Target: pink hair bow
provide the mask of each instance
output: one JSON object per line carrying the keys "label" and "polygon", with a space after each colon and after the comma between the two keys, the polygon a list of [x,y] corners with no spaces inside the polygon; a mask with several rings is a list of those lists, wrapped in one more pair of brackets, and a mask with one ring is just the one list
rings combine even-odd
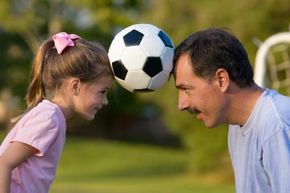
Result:
{"label": "pink hair bow", "polygon": [[61,54],[66,47],[70,47],[75,45],[74,44],[73,40],[76,39],[80,39],[80,36],[79,36],[75,34],[68,34],[65,32],[61,32],[59,33],[58,33],[52,36],[53,42],[54,40],[56,51],[57,49],[58,54]]}

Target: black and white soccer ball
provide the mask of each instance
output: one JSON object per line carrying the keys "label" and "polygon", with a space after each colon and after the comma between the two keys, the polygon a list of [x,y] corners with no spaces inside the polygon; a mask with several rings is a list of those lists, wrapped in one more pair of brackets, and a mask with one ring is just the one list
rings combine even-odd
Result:
{"label": "black and white soccer ball", "polygon": [[108,53],[112,69],[116,80],[122,87],[131,92],[149,91],[153,91],[158,89],[162,86],[169,80],[173,66],[174,46],[169,36],[161,29],[151,24],[136,24],[125,28],[115,36],[110,46]]}

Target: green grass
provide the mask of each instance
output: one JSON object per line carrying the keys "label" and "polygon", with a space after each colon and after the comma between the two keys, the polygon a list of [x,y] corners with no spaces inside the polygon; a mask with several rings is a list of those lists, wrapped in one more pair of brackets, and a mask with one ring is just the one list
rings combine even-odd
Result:
{"label": "green grass", "polygon": [[228,185],[214,184],[207,184],[201,183],[192,179],[193,178],[167,176],[162,178],[158,177],[145,178],[123,179],[115,179],[99,181],[98,180],[87,182],[81,181],[83,182],[71,183],[56,183],[53,187],[51,192],[54,193],[222,193],[233,192],[233,188]]}
{"label": "green grass", "polygon": [[129,144],[118,142],[107,141],[92,139],[68,138],[62,157],[59,164],[57,175],[51,189],[50,193],[230,193],[234,192],[232,183],[222,183],[217,179],[205,180],[198,176],[194,176],[187,173],[187,163],[188,159],[187,152],[178,149],[155,147],[157,146]]}

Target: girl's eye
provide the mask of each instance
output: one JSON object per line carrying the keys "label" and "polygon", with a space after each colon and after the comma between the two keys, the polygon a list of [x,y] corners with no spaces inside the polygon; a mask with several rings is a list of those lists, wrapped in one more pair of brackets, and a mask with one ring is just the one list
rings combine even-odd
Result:
{"label": "girl's eye", "polygon": [[99,92],[102,94],[107,94],[108,92],[108,90],[103,90]]}

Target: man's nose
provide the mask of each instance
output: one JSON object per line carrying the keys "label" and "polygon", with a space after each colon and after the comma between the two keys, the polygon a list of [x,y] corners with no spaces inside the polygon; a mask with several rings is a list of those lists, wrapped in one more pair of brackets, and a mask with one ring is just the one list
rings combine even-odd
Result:
{"label": "man's nose", "polygon": [[187,98],[187,96],[186,98],[183,94],[179,93],[178,102],[178,110],[182,111],[187,109],[189,106],[189,102]]}

